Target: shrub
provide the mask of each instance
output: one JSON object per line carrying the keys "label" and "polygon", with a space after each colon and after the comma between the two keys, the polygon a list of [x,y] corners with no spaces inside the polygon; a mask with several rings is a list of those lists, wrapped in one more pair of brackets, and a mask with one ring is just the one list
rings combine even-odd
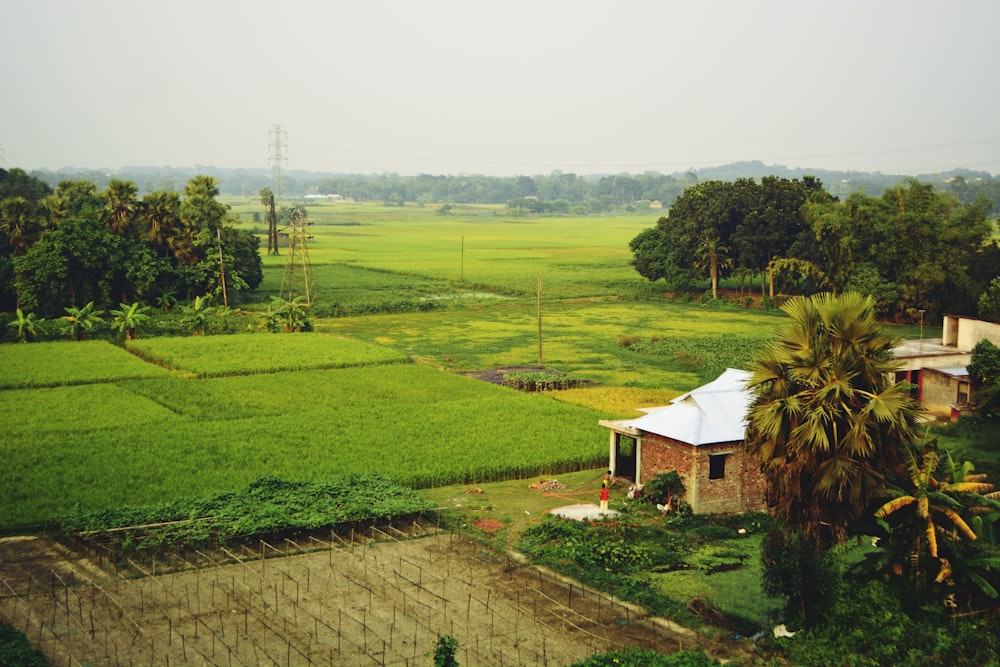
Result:
{"label": "shrub", "polygon": [[701,650],[680,651],[672,654],[664,654],[647,648],[631,648],[592,656],[568,666],[570,667],[712,667],[723,664],[710,657]]}
{"label": "shrub", "polygon": [[682,479],[677,471],[670,471],[665,473],[658,473],[648,482],[643,487],[641,498],[647,503],[656,504],[665,504],[669,496],[673,494],[680,496],[684,493],[685,489]]}
{"label": "shrub", "polygon": [[44,655],[40,650],[33,647],[27,637],[19,630],[3,622],[0,622],[0,665],[15,667],[47,667],[49,663]]}

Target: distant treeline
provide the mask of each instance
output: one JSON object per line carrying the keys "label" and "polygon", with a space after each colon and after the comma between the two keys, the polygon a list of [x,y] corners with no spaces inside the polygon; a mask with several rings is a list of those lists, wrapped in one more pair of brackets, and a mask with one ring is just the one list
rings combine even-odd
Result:
{"label": "distant treeline", "polygon": [[[636,174],[581,175],[554,171],[547,175],[519,176],[454,175],[340,174],[293,170],[285,170],[282,175],[282,194],[289,199],[309,194],[337,194],[356,201],[371,201],[397,205],[408,203],[460,203],[505,204],[524,199],[546,203],[543,212],[587,213],[626,208],[646,208],[655,201],[667,209],[687,186],[707,180],[733,181],[740,178],[760,178],[771,176],[788,179],[815,176],[832,195],[843,198],[857,191],[875,196],[906,181],[908,176],[865,172],[791,168],[751,161],[666,175],[656,172]],[[87,180],[103,190],[113,178],[136,183],[140,194],[163,190],[180,190],[193,175],[209,174],[218,181],[220,194],[255,199],[262,188],[274,188],[271,171],[266,169],[231,169],[199,166],[195,167],[127,167],[116,170],[37,170],[29,173],[54,189],[63,180]],[[1000,179],[987,172],[958,169],[943,173],[920,175],[915,179],[952,193],[962,204],[970,204],[981,194],[995,202],[1000,202]],[[999,209],[994,205],[990,215],[997,215]]]}

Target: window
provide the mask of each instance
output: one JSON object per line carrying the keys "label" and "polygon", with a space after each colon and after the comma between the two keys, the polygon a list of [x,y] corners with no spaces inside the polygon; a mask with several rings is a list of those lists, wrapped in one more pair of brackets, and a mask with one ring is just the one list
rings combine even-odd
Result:
{"label": "window", "polygon": [[968,403],[969,399],[969,383],[960,382],[958,386],[958,404],[964,404]]}
{"label": "window", "polygon": [[709,479],[723,479],[725,476],[725,464],[728,454],[717,454],[709,456]]}

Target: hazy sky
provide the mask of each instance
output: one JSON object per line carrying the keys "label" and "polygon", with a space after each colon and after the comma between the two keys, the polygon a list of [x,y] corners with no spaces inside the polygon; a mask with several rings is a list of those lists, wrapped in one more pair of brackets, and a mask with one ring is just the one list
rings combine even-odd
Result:
{"label": "hazy sky", "polygon": [[288,168],[344,172],[543,174],[556,170],[581,174],[656,170],[668,173],[750,159],[790,166],[914,174],[966,167],[1000,174],[1000,3],[996,0],[757,1],[577,0],[324,0],[2,0],[0,15],[0,166],[57,169],[67,166],[105,168],[139,165],[269,167],[269,131],[281,124]]}

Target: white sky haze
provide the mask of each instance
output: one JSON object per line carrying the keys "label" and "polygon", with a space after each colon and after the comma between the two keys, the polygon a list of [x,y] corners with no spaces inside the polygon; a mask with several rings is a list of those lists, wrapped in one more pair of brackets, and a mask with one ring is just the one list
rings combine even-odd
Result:
{"label": "white sky haze", "polygon": [[748,160],[798,167],[918,174],[964,167],[1000,174],[1000,2],[989,0],[777,1],[399,0],[257,2],[253,0],[7,0],[0,5],[0,166],[28,168],[160,166],[268,167],[268,132],[278,123],[287,134],[287,168],[334,172],[541,174],[557,170],[582,174],[657,171],[668,173]]}

